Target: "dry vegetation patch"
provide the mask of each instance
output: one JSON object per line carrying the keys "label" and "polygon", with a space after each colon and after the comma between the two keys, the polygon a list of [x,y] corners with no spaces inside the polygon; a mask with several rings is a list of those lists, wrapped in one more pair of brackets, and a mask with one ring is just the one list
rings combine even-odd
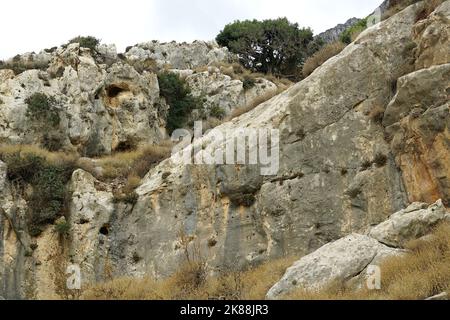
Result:
{"label": "dry vegetation patch", "polygon": [[305,78],[309,76],[316,69],[323,64],[332,57],[340,53],[346,46],[343,42],[338,41],[324,46],[317,52],[312,56],[307,59],[303,67],[303,75]]}
{"label": "dry vegetation patch", "polygon": [[82,299],[107,300],[161,300],[169,300],[186,299],[191,300],[202,299],[229,299],[262,300],[272,285],[281,278],[287,268],[297,259],[293,258],[284,258],[269,262],[257,267],[252,268],[246,271],[233,271],[225,272],[221,275],[214,277],[209,276],[203,279],[199,275],[203,275],[204,267],[202,263],[193,262],[184,264],[176,274],[164,280],[157,280],[150,278],[136,279],[126,278],[113,280],[113,281],[92,286],[86,289],[82,295]]}
{"label": "dry vegetation patch", "polygon": [[259,96],[250,103],[244,106],[239,107],[234,109],[231,114],[225,121],[229,121],[242,115],[254,109],[258,106],[285,91],[285,88],[281,88],[279,86],[278,89]]}

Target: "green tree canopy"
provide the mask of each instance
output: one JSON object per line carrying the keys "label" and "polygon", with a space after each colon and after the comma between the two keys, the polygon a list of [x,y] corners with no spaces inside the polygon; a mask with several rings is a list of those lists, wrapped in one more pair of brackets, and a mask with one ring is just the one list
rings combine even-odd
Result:
{"label": "green tree canopy", "polygon": [[313,41],[313,31],[309,28],[299,28],[298,24],[289,22],[286,18],[281,18],[274,20],[267,20],[261,21],[253,20],[237,21],[226,26],[219,34],[216,39],[219,45],[228,47],[230,51],[238,55],[243,65],[247,68],[257,72],[270,73],[289,77],[295,75],[309,54],[310,48],[309,44]]}
{"label": "green tree canopy", "polygon": [[160,90],[160,95],[165,98],[168,104],[170,105],[169,112],[167,119],[167,128],[170,134],[175,130],[183,127],[190,113],[195,109],[200,109],[202,105],[201,101],[197,98],[192,96],[191,91],[187,83],[176,74],[168,72],[164,72],[159,74],[158,73],[158,78]]}

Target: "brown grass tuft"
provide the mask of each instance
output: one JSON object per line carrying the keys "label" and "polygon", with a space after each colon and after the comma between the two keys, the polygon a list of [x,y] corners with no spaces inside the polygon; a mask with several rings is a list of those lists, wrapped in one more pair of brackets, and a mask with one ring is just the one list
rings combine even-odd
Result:
{"label": "brown grass tuft", "polygon": [[138,279],[129,279],[131,278],[118,279],[105,283],[92,286],[86,289],[82,296],[83,299],[92,300],[169,300],[186,299],[190,300],[195,299],[199,300],[212,299],[231,299],[260,300],[264,299],[267,292],[273,284],[281,278],[287,268],[297,259],[293,258],[284,258],[266,263],[258,267],[252,268],[246,271],[230,271],[216,277],[210,277],[202,278],[203,272],[203,265],[195,262],[190,264],[184,264],[178,272],[172,276],[166,279],[158,281],[150,278]]}
{"label": "brown grass tuft", "polygon": [[322,48],[312,56],[307,59],[303,67],[303,75],[305,78],[309,76],[315,70],[323,64],[332,57],[340,53],[346,46],[343,42],[336,42],[327,45]]}
{"label": "brown grass tuft", "polygon": [[122,152],[97,159],[96,162],[99,166],[103,168],[103,173],[102,178],[111,180],[118,178],[126,178],[131,175],[142,178],[147,174],[150,169],[163,160],[169,157],[171,153],[171,144],[164,144],[162,145],[149,145],[133,151]]}
{"label": "brown grass tuft", "polygon": [[231,114],[227,119],[227,121],[229,121],[246,113],[254,109],[261,104],[271,99],[275,96],[283,92],[285,89],[280,87],[276,90],[271,92],[269,92],[263,95],[259,96],[249,104],[245,106],[239,107],[234,109]]}

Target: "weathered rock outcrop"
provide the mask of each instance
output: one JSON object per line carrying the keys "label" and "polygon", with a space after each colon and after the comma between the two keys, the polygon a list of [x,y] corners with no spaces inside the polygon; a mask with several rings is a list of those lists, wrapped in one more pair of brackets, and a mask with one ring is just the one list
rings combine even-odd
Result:
{"label": "weathered rock outcrop", "polygon": [[[19,233],[27,203],[6,183],[0,203],[5,212],[0,218],[0,293],[7,298],[24,297],[64,296],[60,288],[59,269],[73,263],[80,265],[84,283],[119,276],[167,276],[174,272],[185,257],[185,246],[200,248],[212,272],[234,267],[244,267],[287,255],[304,256],[331,242],[354,233],[363,234],[412,202],[434,203],[439,199],[449,206],[449,118],[447,61],[443,49],[448,42],[445,31],[435,35],[431,30],[447,30],[450,1],[446,1],[427,19],[417,22],[417,12],[423,3],[416,4],[361,34],[355,42],[325,63],[306,79],[251,111],[220,126],[218,130],[239,133],[242,128],[278,128],[280,135],[279,172],[270,176],[261,175],[262,165],[195,165],[180,163],[175,156],[163,162],[149,172],[136,192],[139,197],[134,205],[114,204],[112,193],[114,186],[102,184],[84,171],[75,171],[70,184],[72,192],[67,218],[71,228],[69,240],[60,243],[51,226],[36,240]],[[154,73],[140,74],[114,60],[113,50],[106,50],[110,66],[103,70],[88,52],[73,45],[56,52],[47,72],[28,71],[13,79],[9,71],[0,72],[0,98],[7,103],[0,106],[0,127],[7,142],[33,143],[39,132],[26,125],[24,100],[30,92],[42,91],[55,95],[61,106],[61,114],[73,114],[61,120],[61,127],[72,134],[62,136],[76,148],[107,152],[124,141],[158,131],[161,117],[167,107],[159,98]],[[200,43],[197,54],[187,55],[182,46],[170,45],[159,53],[160,44],[131,47],[126,56],[130,59],[155,59],[181,70],[218,61],[210,55],[212,48]],[[227,142],[215,140],[211,133],[195,142],[199,149],[224,150]],[[354,264],[362,268],[386,248],[377,241],[364,238],[373,254]],[[221,101],[223,93],[232,89],[221,89],[210,101]],[[352,277],[356,270],[329,273]],[[416,30],[421,24],[430,26],[428,33]],[[210,75],[187,75],[204,79],[207,84]],[[161,136],[154,134],[144,142],[156,141]],[[35,252],[27,251],[32,244],[37,245]],[[420,112],[410,107],[419,103]]]}
{"label": "weathered rock outcrop", "polygon": [[296,288],[302,288],[308,290],[314,290],[319,289],[335,281],[342,281],[349,280],[360,274],[368,266],[372,263],[380,253],[385,257],[401,254],[401,251],[393,249],[383,245],[376,240],[367,236],[355,234],[346,237],[326,245],[301,259],[288,269],[282,279],[271,288],[267,295],[267,299],[277,299],[287,294]]}
{"label": "weathered rock outcrop", "polygon": [[326,43],[332,43],[338,41],[339,41],[341,34],[345,31],[350,27],[360,21],[360,19],[356,18],[352,18],[342,24],[338,24],[337,26],[317,35],[316,37],[321,39]]}
{"label": "weathered rock outcrop", "polygon": [[390,219],[371,229],[368,236],[356,234],[351,235],[326,245],[301,259],[288,269],[282,279],[271,288],[267,294],[267,299],[278,299],[296,289],[311,290],[317,290],[336,282],[347,282],[361,274],[370,265],[378,265],[386,258],[407,253],[399,248],[408,241],[417,239],[430,233],[435,225],[450,218],[450,212],[447,212],[441,201],[429,206],[424,203],[414,203],[407,208],[392,215]]}
{"label": "weathered rock outcrop", "polygon": [[[20,144],[38,144],[53,148],[77,149],[81,154],[90,155],[107,154],[124,144],[156,143],[165,138],[165,117],[168,108],[164,101],[159,98],[159,88],[156,75],[148,72],[140,74],[128,65],[118,60],[116,55],[106,52],[104,56],[93,56],[89,49],[80,48],[78,43],[57,49],[51,55],[51,60],[46,71],[36,70],[25,71],[14,78],[10,70],[1,70],[0,97],[2,102],[0,110],[0,140],[7,143]],[[53,126],[28,116],[26,99],[35,93],[42,93],[55,99],[57,112],[61,121]],[[100,64],[99,59],[108,61],[112,65]]]}
{"label": "weathered rock outcrop", "polygon": [[236,57],[227,50],[229,49],[220,47],[214,42],[196,41],[192,43],[178,43],[174,42],[166,43],[161,43],[157,41],[144,43],[128,48],[125,55],[130,61],[150,59],[155,60],[158,66],[162,66],[167,65],[174,69],[191,69],[216,63],[224,62],[228,63],[236,61]]}
{"label": "weathered rock outcrop", "polygon": [[192,90],[194,96],[205,98],[204,108],[210,111],[213,107],[218,108],[228,114],[235,108],[250,105],[258,99],[263,96],[277,92],[277,86],[269,80],[262,78],[257,78],[251,88],[245,88],[243,81],[233,79],[229,76],[222,73],[219,68],[211,67],[207,71],[193,74],[186,77],[186,80]]}
{"label": "weathered rock outcrop", "polygon": [[[178,165],[171,160],[166,161],[147,175],[143,184],[137,191],[140,196],[132,214],[119,219],[121,226],[133,226],[133,235],[146,230],[146,236],[137,237],[135,245],[127,248],[130,252],[140,247],[147,247],[148,252],[140,267],[142,272],[169,273],[182,256],[182,251],[177,250],[178,234],[181,230],[199,241],[208,253],[211,267],[218,268],[229,265],[245,265],[288,254],[304,254],[354,231],[363,231],[367,226],[382,223],[391,213],[403,208],[407,201],[407,195],[403,188],[401,173],[390,155],[390,149],[384,138],[384,128],[365,114],[378,105],[387,105],[392,94],[391,80],[408,72],[405,40],[411,37],[411,29],[414,24],[416,7],[411,7],[379,27],[366,31],[357,42],[349,46],[338,56],[330,60],[304,81],[232,122],[223,125],[218,129],[235,131],[239,128],[277,128],[281,130],[280,169],[276,176],[261,178],[259,169],[251,166],[192,166]],[[364,158],[371,163],[377,154],[386,156],[386,165],[364,166]],[[247,195],[249,207],[242,204],[233,194]],[[117,237],[123,239],[129,235],[130,229],[118,230]],[[208,248],[206,241],[215,238],[215,246]],[[198,143],[208,146],[211,136]],[[220,143],[212,149],[224,148]],[[168,178],[162,178],[166,172],[171,174]],[[251,180],[253,187],[247,190]]]}
{"label": "weathered rock outcrop", "polygon": [[402,210],[394,214],[385,222],[371,229],[369,235],[380,242],[392,247],[401,247],[409,241],[427,235],[436,224],[450,217],[443,205],[441,199],[437,202],[430,206],[424,203],[415,203],[404,210]]}

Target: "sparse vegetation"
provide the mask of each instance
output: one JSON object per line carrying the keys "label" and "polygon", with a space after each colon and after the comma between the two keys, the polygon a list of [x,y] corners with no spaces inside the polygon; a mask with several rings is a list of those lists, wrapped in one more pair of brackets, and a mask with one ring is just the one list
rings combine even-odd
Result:
{"label": "sparse vegetation", "polygon": [[151,58],[146,58],[148,59],[140,60],[130,60],[126,59],[125,61],[131,66],[139,73],[141,74],[145,71],[153,73],[157,73],[159,70],[156,60],[155,60]]}
{"label": "sparse vegetation", "polygon": [[60,122],[60,117],[58,111],[56,107],[56,100],[52,97],[50,97],[43,93],[36,93],[28,97],[25,102],[28,106],[27,112],[26,114],[31,120],[38,121],[42,124],[47,125],[54,127],[58,126]]}
{"label": "sparse vegetation", "polygon": [[340,35],[340,39],[342,43],[347,44],[349,44],[355,40],[361,32],[367,29],[367,18],[359,21],[347,29]]}
{"label": "sparse vegetation", "polygon": [[75,162],[73,157],[66,155],[60,157],[56,156],[49,157],[50,154],[35,147],[26,147],[20,148],[13,146],[2,146],[0,149],[0,159],[6,163],[8,167],[8,178],[23,186],[26,184],[32,185],[32,193],[25,197],[29,204],[28,221],[28,231],[33,236],[39,235],[42,231],[44,226],[53,222],[62,215],[64,209],[66,185],[75,167]]}
{"label": "sparse vegetation", "polygon": [[137,196],[134,190],[140,185],[140,181],[151,168],[170,155],[171,149],[169,143],[162,146],[147,146],[134,151],[120,153],[95,160],[96,165],[103,168],[104,175],[98,175],[95,167],[91,162],[81,161],[78,154],[72,154],[61,152],[50,152],[36,146],[22,145],[0,145],[0,159],[8,165],[8,179],[25,190],[26,186],[32,186],[32,192],[23,192],[29,208],[27,224],[30,235],[37,236],[42,232],[45,226],[51,224],[65,213],[66,197],[66,186],[73,172],[78,168],[83,169],[100,179],[108,181],[117,180],[119,186],[114,194],[117,201],[134,204],[137,200]]}
{"label": "sparse vegetation", "polygon": [[363,160],[363,162],[361,164],[361,171],[365,171],[371,168],[372,167],[372,163],[371,161],[366,159],[367,160]]}
{"label": "sparse vegetation", "polygon": [[60,235],[67,235],[69,233],[70,229],[70,224],[66,221],[65,220],[60,222],[55,225],[55,231]]}
{"label": "sparse vegetation", "polygon": [[210,110],[209,114],[210,116],[220,120],[224,118],[226,114],[225,110],[222,108],[216,105],[215,105],[211,107]]}
{"label": "sparse vegetation", "polygon": [[383,167],[387,164],[388,158],[386,155],[380,152],[376,154],[374,158],[374,162],[377,167]]}
{"label": "sparse vegetation", "polygon": [[271,261],[244,271],[237,271],[229,268],[217,277],[203,277],[203,264],[185,265],[174,275],[166,279],[156,280],[149,277],[142,279],[123,278],[104,283],[91,286],[85,290],[82,296],[83,299],[106,300],[159,300],[194,299],[203,300],[207,299],[246,300],[263,300],[270,287],[279,280],[287,268],[297,259],[290,257]]}
{"label": "sparse vegetation", "polygon": [[244,90],[249,90],[255,86],[256,84],[256,82],[254,78],[247,76],[245,76],[243,82],[243,83]]}
{"label": "sparse vegetation", "polygon": [[346,46],[343,42],[336,42],[324,46],[312,56],[308,58],[304,64],[303,69],[303,76],[306,78],[316,69],[332,57],[340,53]]}
{"label": "sparse vegetation", "polygon": [[98,39],[92,36],[79,36],[72,39],[68,42],[68,44],[79,43],[81,47],[90,49],[92,53],[96,52],[96,49],[98,45],[99,45],[101,41]]}
{"label": "sparse vegetation", "polygon": [[431,13],[435,11],[437,7],[441,5],[445,0],[428,0],[424,2],[424,4],[423,8],[419,9],[417,13],[416,20],[418,21],[426,19]]}
{"label": "sparse vegetation", "polygon": [[0,70],[5,69],[9,69],[13,71],[16,76],[28,70],[34,70],[32,69],[41,70],[46,70],[50,64],[46,61],[36,61],[30,56],[26,60],[19,55],[17,55],[10,61],[5,62],[0,60]]}
{"label": "sparse vegetation", "polygon": [[369,111],[369,118],[375,123],[381,124],[383,120],[385,111],[385,108],[381,106],[378,106]]}
{"label": "sparse vegetation", "polygon": [[259,96],[249,104],[245,106],[239,107],[234,109],[231,114],[228,118],[227,120],[231,120],[244,114],[254,109],[258,106],[284,91],[284,89],[280,88],[276,90],[269,92],[263,95]]}

